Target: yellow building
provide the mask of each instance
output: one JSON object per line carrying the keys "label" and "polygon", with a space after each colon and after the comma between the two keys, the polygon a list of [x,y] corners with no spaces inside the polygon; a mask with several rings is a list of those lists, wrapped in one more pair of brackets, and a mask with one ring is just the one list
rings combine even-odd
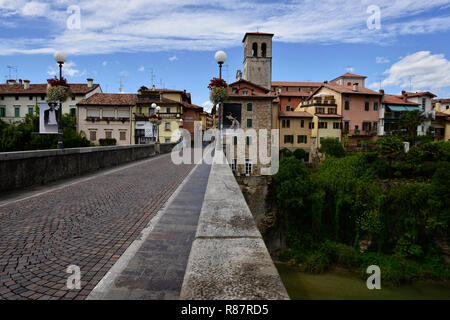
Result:
{"label": "yellow building", "polygon": [[309,155],[311,151],[311,124],[313,117],[311,114],[300,111],[279,111],[278,116],[278,121],[274,129],[279,128],[279,145],[280,149],[286,148],[292,151],[302,148],[308,155],[305,160],[309,161]]}
{"label": "yellow building", "polygon": [[332,93],[321,92],[320,99],[316,99],[300,103],[295,111],[302,111],[312,115],[312,120],[310,125],[311,133],[311,152],[315,157],[321,144],[320,143],[321,139],[326,138],[335,138],[341,141],[342,116],[337,113],[337,106],[335,97]]}
{"label": "yellow building", "polygon": [[[133,115],[132,128],[132,142],[135,144],[142,144],[152,142],[157,140],[156,135],[150,136],[147,129],[151,127],[149,119],[150,115],[156,114],[162,118],[158,130],[160,143],[177,142],[178,137],[172,134],[184,125],[182,120],[183,112],[183,102],[190,100],[190,95],[184,91],[165,89],[155,89],[157,88],[148,89],[142,86],[139,91],[136,105],[132,111]],[[159,111],[154,108],[153,103],[161,108]]]}

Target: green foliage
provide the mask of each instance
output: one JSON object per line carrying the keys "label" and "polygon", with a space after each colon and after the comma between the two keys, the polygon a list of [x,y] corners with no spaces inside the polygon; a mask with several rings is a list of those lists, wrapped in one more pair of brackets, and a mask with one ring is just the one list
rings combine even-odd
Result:
{"label": "green foliage", "polygon": [[326,156],[336,157],[340,158],[345,156],[345,151],[342,145],[337,138],[322,138],[320,142],[321,146],[319,150],[322,153],[326,154]]}
{"label": "green foliage", "polygon": [[288,149],[286,148],[284,148],[280,150],[280,158],[290,157],[293,156],[292,152]]}
{"label": "green foliage", "polygon": [[293,155],[296,159],[304,161],[306,157],[306,151],[300,148],[295,150],[294,149]]}
{"label": "green foliage", "polygon": [[106,138],[102,139],[99,139],[99,142],[100,146],[115,146],[117,142],[116,139],[112,138]]}
{"label": "green foliage", "polygon": [[399,120],[399,128],[404,129],[405,129],[407,138],[409,142],[413,145],[415,145],[416,141],[417,131],[417,127],[422,124],[425,119],[421,111],[417,110],[407,112],[402,115]]}
{"label": "green foliage", "polygon": [[228,97],[228,88],[226,87],[213,87],[210,92],[210,99],[213,104],[216,105],[220,103],[223,103]]}
{"label": "green foliage", "polygon": [[[53,149],[57,147],[58,135],[42,135],[38,134],[39,130],[39,116],[27,115],[23,121],[18,121],[10,124],[4,122],[0,123],[0,152],[30,150]],[[66,148],[82,147],[86,147],[91,145],[90,141],[76,132],[76,122],[75,118],[67,114],[64,114],[62,119],[63,123],[63,143]]]}

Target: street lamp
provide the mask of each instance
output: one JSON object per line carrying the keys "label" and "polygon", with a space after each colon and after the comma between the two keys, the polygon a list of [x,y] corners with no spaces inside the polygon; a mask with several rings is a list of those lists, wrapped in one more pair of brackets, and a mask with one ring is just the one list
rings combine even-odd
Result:
{"label": "street lamp", "polygon": [[227,57],[226,53],[223,51],[217,51],[215,54],[215,59],[216,61],[219,65],[219,77],[221,80],[222,76],[222,64],[226,61]]}
{"label": "street lamp", "polygon": [[[160,106],[156,106],[155,102],[154,104],[153,102],[152,106],[155,105],[156,107],[156,114],[158,115],[161,108]],[[157,142],[160,143],[159,134],[159,123],[157,126]]]}
{"label": "street lamp", "polygon": [[[63,102],[59,101],[58,120],[58,139],[57,148],[59,149],[63,149],[64,147],[63,142],[63,138],[62,117],[62,103]],[[57,51],[59,52],[55,52],[54,57],[55,61],[59,64],[59,73],[60,77],[59,79],[61,82],[62,78],[62,65],[66,62],[67,58],[67,54],[62,51]]]}

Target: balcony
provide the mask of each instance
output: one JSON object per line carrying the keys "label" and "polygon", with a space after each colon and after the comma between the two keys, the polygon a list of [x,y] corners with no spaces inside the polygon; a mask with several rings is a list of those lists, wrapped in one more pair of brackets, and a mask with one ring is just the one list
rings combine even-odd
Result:
{"label": "balcony", "polygon": [[345,129],[343,130],[343,134],[347,134],[351,136],[376,136],[377,134],[377,129],[364,130],[356,129],[351,130]]}

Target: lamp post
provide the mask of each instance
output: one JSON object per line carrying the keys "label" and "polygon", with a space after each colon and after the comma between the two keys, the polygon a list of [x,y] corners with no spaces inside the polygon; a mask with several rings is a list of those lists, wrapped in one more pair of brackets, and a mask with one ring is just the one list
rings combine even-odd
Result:
{"label": "lamp post", "polygon": [[[159,134],[159,123],[157,126],[157,142],[160,143]],[[158,115],[161,108],[160,106],[156,106],[156,114]]]}
{"label": "lamp post", "polygon": [[[62,103],[63,102],[59,101],[58,120],[58,139],[57,148],[59,149],[63,149],[64,147],[63,142],[63,138],[62,117]],[[67,59],[67,54],[62,51],[57,51],[59,52],[55,52],[54,57],[55,61],[59,64],[59,79],[61,82],[62,78],[62,67],[64,63],[65,63]]]}
{"label": "lamp post", "polygon": [[[215,54],[215,59],[216,61],[219,65],[219,78],[222,79],[222,66],[225,61],[226,61],[227,57],[226,53],[223,51],[217,51]],[[218,113],[219,113],[218,118],[218,123],[219,131],[221,130],[222,108],[221,104],[219,104],[219,108]]]}

